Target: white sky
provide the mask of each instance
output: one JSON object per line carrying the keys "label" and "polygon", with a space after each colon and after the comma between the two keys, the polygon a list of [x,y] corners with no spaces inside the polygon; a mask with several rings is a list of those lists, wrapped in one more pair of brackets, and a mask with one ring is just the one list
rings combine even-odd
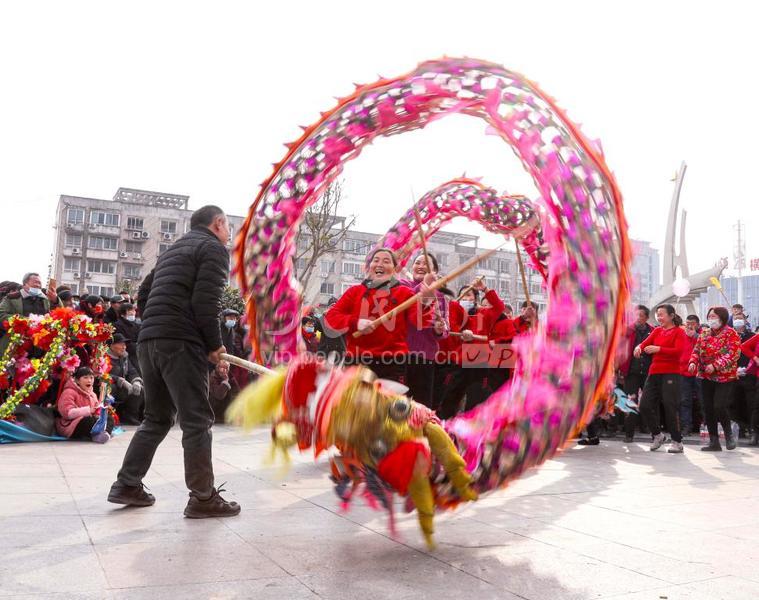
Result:
{"label": "white sky", "polygon": [[[759,205],[752,181],[759,138],[756,27],[758,10],[748,2],[419,2],[386,0],[375,4],[319,2],[143,2],[99,2],[5,2],[0,9],[0,215],[0,279],[19,279],[26,269],[46,273],[53,240],[54,207],[60,194],[110,198],[119,186],[191,195],[191,208],[214,202],[234,214],[245,214],[261,182],[286,151],[281,144],[298,136],[297,124],[310,124],[355,82],[372,82],[377,75],[400,76],[425,59],[464,55],[490,60],[527,75],[558,100],[589,137],[602,139],[607,159],[624,194],[631,235],[662,248],[673,175],[683,159],[689,164],[681,202],[688,211],[688,246],[691,270],[702,270],[721,256],[732,256],[732,225],[739,217],[747,223],[748,257],[759,257],[755,223]],[[499,139],[484,135],[485,123],[468,117],[449,117],[423,131],[379,140],[346,168],[347,213],[356,213],[360,229],[383,233],[408,206],[412,188],[417,195],[464,171],[497,188],[534,195],[534,188],[509,148]],[[455,230],[475,231],[456,222]]]}

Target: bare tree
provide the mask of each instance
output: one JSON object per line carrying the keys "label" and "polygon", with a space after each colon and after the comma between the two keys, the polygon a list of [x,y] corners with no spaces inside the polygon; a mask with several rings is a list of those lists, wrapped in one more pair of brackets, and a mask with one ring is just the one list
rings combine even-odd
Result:
{"label": "bare tree", "polygon": [[343,199],[343,182],[338,179],[331,183],[317,202],[309,208],[300,224],[296,239],[296,250],[294,264],[296,276],[303,287],[304,293],[308,288],[309,282],[321,257],[337,249],[347,235],[349,230],[355,224],[355,216],[343,217],[338,215]]}

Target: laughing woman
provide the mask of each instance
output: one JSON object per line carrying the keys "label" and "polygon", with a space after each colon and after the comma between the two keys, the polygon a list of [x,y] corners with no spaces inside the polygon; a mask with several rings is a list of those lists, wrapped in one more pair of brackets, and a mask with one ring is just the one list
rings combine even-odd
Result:
{"label": "laughing woman", "polygon": [[[420,330],[433,326],[433,312],[431,304],[435,301],[434,291],[427,287],[434,279],[433,274],[427,274],[420,286],[422,302],[418,302],[379,325],[373,325],[374,321],[413,296],[414,292],[408,287],[401,285],[396,276],[398,260],[390,249],[380,248],[373,251],[368,258],[365,280],[360,284],[349,288],[343,295],[325,314],[325,325],[334,332],[346,335],[346,364],[361,364],[370,368],[381,378],[390,379],[407,385],[406,370],[409,351],[407,340],[409,328]],[[360,332],[359,337],[354,337],[354,332]]]}
{"label": "laughing woman", "polygon": [[[409,328],[407,334],[407,341],[409,352],[409,359],[407,367],[407,378],[410,395],[417,401],[433,409],[435,370],[435,358],[439,349],[439,342],[448,335],[448,304],[445,296],[441,291],[435,290],[435,300],[432,304],[433,314],[433,326],[425,328],[420,330],[414,327]],[[412,280],[401,280],[402,284],[410,288],[415,293],[420,291],[425,279],[429,273],[431,266],[433,276],[437,279],[438,269],[438,262],[434,255],[428,254],[430,265],[428,265],[424,254],[419,254],[412,264],[411,270]]]}

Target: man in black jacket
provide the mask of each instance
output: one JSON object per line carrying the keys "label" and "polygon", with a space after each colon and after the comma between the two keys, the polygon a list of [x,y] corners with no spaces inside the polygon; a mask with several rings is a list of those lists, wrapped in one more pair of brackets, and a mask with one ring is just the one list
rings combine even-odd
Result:
{"label": "man in black jacket", "polygon": [[108,496],[109,502],[137,506],[150,506],[156,499],[144,489],[142,481],[150,466],[156,450],[171,428],[177,416],[183,433],[185,480],[190,492],[190,498],[184,512],[186,517],[197,518],[232,516],[240,513],[240,505],[224,500],[215,487],[211,456],[213,413],[209,401],[209,380],[208,361],[216,365],[225,349],[221,341],[219,317],[223,289],[228,280],[229,256],[226,246],[230,235],[228,220],[222,210],[215,206],[205,206],[192,214],[191,231],[182,237],[160,256],[155,267],[140,286],[138,303],[142,317],[138,354],[146,395],[144,421],[132,439],[121,468]]}
{"label": "man in black jacket", "polygon": [[140,371],[137,350],[138,340],[141,326],[136,320],[136,309],[133,304],[124,302],[119,309],[119,319],[114,323],[115,333],[121,334],[126,340],[126,348],[129,355],[129,360],[138,371]]}

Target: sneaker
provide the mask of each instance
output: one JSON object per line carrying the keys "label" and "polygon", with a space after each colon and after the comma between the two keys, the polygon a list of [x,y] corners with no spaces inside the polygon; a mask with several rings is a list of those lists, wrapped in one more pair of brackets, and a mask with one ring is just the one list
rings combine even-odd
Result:
{"label": "sneaker", "polygon": [[683,453],[684,450],[682,442],[673,442],[670,446],[667,451],[669,453]]}
{"label": "sneaker", "polygon": [[650,447],[650,451],[656,451],[662,446],[666,439],[664,433],[660,433],[653,437]]}
{"label": "sneaker", "polygon": [[240,505],[236,502],[225,501],[219,493],[226,490],[221,485],[218,489],[214,489],[210,498],[204,500],[192,495],[184,511],[185,517],[194,519],[237,516],[241,510]]}
{"label": "sneaker", "polygon": [[107,499],[108,502],[130,506],[137,506],[141,507],[148,506],[152,506],[155,502],[155,497],[151,494],[147,492],[143,484],[136,486],[128,486],[116,481],[112,486]]}
{"label": "sneaker", "polygon": [[601,440],[597,437],[592,437],[594,438],[585,438],[581,439],[577,442],[579,446],[580,445],[586,446],[591,445],[599,445]]}
{"label": "sneaker", "polygon": [[111,438],[108,432],[104,431],[91,437],[92,441],[96,443],[103,444],[108,442]]}
{"label": "sneaker", "polygon": [[633,436],[625,436],[624,441],[626,443],[633,443],[634,441],[634,440]]}

